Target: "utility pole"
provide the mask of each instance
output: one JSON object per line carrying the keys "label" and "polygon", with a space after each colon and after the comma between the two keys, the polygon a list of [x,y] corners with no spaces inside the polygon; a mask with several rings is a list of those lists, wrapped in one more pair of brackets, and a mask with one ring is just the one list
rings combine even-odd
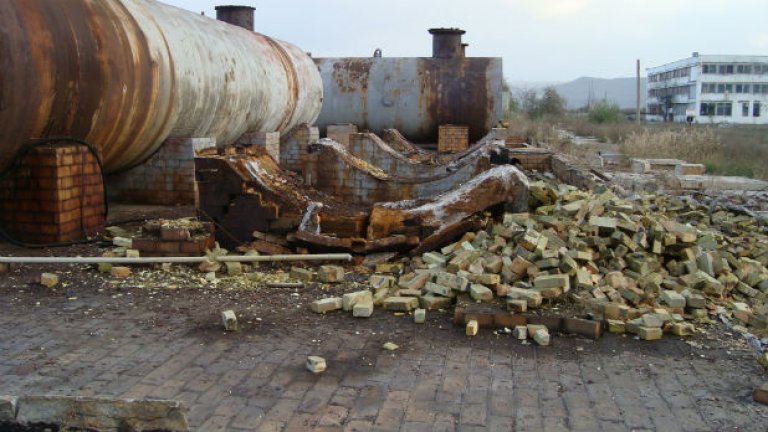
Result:
{"label": "utility pole", "polygon": [[636,99],[637,97],[636,104],[636,123],[639,125],[641,122],[640,115],[641,117],[641,86],[640,65],[640,61],[641,60],[637,59],[636,66]]}

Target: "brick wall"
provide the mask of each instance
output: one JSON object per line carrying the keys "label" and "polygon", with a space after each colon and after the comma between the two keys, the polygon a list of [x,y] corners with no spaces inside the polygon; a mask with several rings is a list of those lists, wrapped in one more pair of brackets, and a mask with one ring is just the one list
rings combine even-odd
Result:
{"label": "brick wall", "polygon": [[108,176],[107,182],[110,201],[135,204],[172,205],[192,205],[196,204],[197,192],[195,182],[195,168],[194,159],[196,151],[204,148],[215,147],[215,140],[206,138],[172,138],[165,141],[158,151],[141,165],[120,173]]}
{"label": "brick wall", "polygon": [[554,155],[551,160],[551,171],[561,182],[575,186],[584,189],[591,190],[602,181],[588,170],[573,164],[573,163],[561,155]]}
{"label": "brick wall", "polygon": [[281,137],[279,132],[258,132],[260,133],[247,134],[243,135],[236,143],[238,145],[252,146],[253,145],[264,147],[267,153],[276,161],[280,161],[280,141]]}
{"label": "brick wall", "polygon": [[456,153],[464,151],[469,147],[469,129],[467,126],[447,125],[443,125],[439,127],[438,146],[438,153]]}
{"label": "brick wall", "polygon": [[104,229],[104,190],[101,171],[96,158],[86,147],[79,145],[59,145],[36,147],[0,180],[0,223],[13,238],[30,243],[54,243],[81,240],[95,235]]}
{"label": "brick wall", "polygon": [[509,155],[510,159],[515,159],[520,162],[520,167],[525,170],[550,171],[551,169],[551,161],[552,153],[547,150],[532,148],[521,148],[517,149],[509,149]]}
{"label": "brick wall", "polygon": [[432,198],[436,195],[455,189],[479,173],[488,169],[491,164],[488,158],[478,158],[469,163],[460,166],[454,171],[431,177],[404,177],[387,174],[375,169],[376,162],[370,163],[348,155],[342,156],[332,147],[318,144],[314,153],[308,156],[304,174],[305,184],[332,195],[340,201],[363,205],[370,205],[377,202]]}
{"label": "brick wall", "polygon": [[307,149],[310,144],[317,142],[320,138],[319,129],[306,124],[298,126],[282,137],[280,144],[280,166],[284,169],[296,172],[303,172],[305,160],[307,156]]}
{"label": "brick wall", "polygon": [[349,145],[350,141],[350,135],[358,133],[358,126],[351,124],[340,124],[338,125],[329,125],[327,128],[327,138],[331,139],[344,145],[345,147]]}

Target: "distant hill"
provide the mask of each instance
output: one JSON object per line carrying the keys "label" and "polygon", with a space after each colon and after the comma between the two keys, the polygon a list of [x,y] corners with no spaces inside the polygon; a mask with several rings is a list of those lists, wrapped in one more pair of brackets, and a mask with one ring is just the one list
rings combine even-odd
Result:
{"label": "distant hill", "polygon": [[[587,105],[590,100],[595,101],[599,101],[605,99],[618,105],[622,108],[634,108],[636,105],[636,78],[618,78],[610,79],[587,77],[582,77],[572,81],[553,86],[563,98],[564,97],[567,101],[569,109],[576,109]],[[641,79],[641,106],[645,107],[646,85],[646,80],[643,76]]]}

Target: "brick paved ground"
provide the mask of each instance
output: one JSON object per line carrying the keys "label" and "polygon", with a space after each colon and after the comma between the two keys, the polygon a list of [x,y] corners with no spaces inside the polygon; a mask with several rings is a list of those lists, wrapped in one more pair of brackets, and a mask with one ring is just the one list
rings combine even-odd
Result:
{"label": "brick paved ground", "polygon": [[[168,306],[167,310],[152,296],[131,296],[129,291],[115,301],[112,292],[79,293],[77,300],[67,300],[64,296],[39,294],[16,301],[14,290],[4,289],[0,293],[6,300],[0,306],[0,393],[53,394],[178,399],[190,405],[189,419],[193,430],[328,430],[472,431],[479,430],[550,431],[677,431],[768,431],[768,408],[751,402],[751,390],[767,378],[748,351],[731,342],[697,338],[709,348],[697,349],[676,338],[650,344],[609,335],[597,342],[557,336],[552,347],[537,348],[486,332],[469,340],[444,317],[432,317],[428,325],[416,326],[406,317],[397,317],[377,311],[374,320],[355,320],[342,314],[314,318],[313,325],[253,321],[237,334],[222,334],[212,312],[195,319],[194,304],[204,305],[200,298],[190,302],[191,309]],[[327,357],[329,371],[316,377],[303,369],[304,358],[311,353]],[[399,343],[402,349],[392,352],[381,350],[381,343],[388,341]],[[180,291],[162,299],[184,297]],[[305,315],[305,308],[292,313]]]}

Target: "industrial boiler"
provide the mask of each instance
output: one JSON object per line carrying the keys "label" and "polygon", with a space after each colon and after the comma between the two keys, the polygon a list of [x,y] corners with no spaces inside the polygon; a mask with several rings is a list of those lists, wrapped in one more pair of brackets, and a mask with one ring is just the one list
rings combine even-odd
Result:
{"label": "industrial boiler", "polygon": [[437,143],[439,125],[450,124],[468,126],[470,140],[477,141],[496,125],[502,116],[502,58],[465,57],[466,44],[462,43],[463,30],[450,28],[430,29],[433,39],[433,56],[428,58],[383,57],[378,49],[374,56],[369,58],[315,58],[323,79],[324,103],[317,124],[322,131],[332,124],[355,124],[361,129],[377,133],[389,128],[397,129],[411,141],[423,143]]}
{"label": "industrial boiler", "polygon": [[[114,172],[137,165],[154,153],[168,137],[213,137],[218,145],[229,145],[246,133],[287,131],[299,124],[315,122],[322,103],[322,84],[317,68],[310,57],[298,47],[231,24],[219,21],[152,0],[13,0],[0,3],[0,168],[6,167],[20,148],[31,139],[59,136],[73,137],[90,143],[101,151],[106,172]],[[238,10],[222,8],[220,14],[238,24],[252,25],[252,20],[240,20]]]}

